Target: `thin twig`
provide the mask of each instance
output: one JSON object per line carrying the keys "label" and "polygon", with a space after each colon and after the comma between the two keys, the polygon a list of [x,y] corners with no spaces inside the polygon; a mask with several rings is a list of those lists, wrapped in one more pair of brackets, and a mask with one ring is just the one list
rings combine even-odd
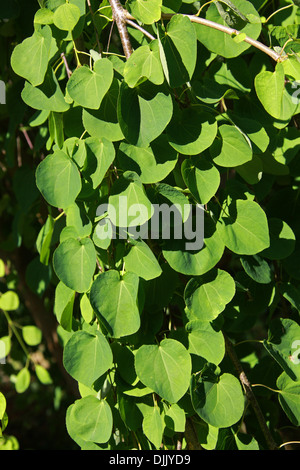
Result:
{"label": "thin twig", "polygon": [[33,150],[34,146],[26,130],[23,126],[24,125],[20,124],[20,129],[23,134],[30,149],[31,150]]}
{"label": "thin twig", "polygon": [[155,40],[155,37],[150,33],[140,26],[132,21],[133,20],[127,19],[126,20],[127,24],[128,24],[136,29],[140,31],[151,40]]}
{"label": "thin twig", "polygon": [[226,350],[233,363],[233,364],[239,375],[239,378],[245,392],[246,396],[252,407],[257,418],[258,422],[266,440],[267,445],[270,450],[274,450],[279,449],[271,434],[264,417],[260,407],[254,394],[250,383],[247,377],[237,356],[233,346],[230,340],[225,336]]}
{"label": "thin twig", "polygon": [[121,41],[124,53],[127,59],[129,58],[133,51],[128,32],[126,25],[126,12],[119,1],[120,0],[109,0],[112,10],[113,18],[115,21],[117,26]]}
{"label": "thin twig", "polygon": [[72,73],[70,69],[66,58],[64,53],[62,51],[61,56],[67,73],[68,79],[71,77]]}

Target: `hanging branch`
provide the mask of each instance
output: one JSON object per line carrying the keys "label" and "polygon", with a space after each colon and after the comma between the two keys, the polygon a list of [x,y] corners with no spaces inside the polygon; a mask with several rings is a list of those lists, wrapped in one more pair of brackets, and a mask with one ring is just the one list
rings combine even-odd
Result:
{"label": "hanging branch", "polygon": [[129,58],[133,51],[128,32],[126,25],[126,12],[122,6],[119,0],[109,0],[112,10],[113,18],[116,23],[120,37],[124,53],[126,58]]}
{"label": "hanging branch", "polygon": [[[191,22],[194,22],[223,32],[231,36],[237,36],[244,33],[237,30],[227,26],[199,17],[195,15],[182,14],[182,16],[185,16],[189,18]],[[279,53],[270,48],[262,43],[245,35],[242,40],[260,50],[268,55],[274,60],[278,62],[284,60]],[[122,8],[122,15],[126,15],[126,18],[130,20],[134,20],[135,18]],[[167,20],[172,18],[175,14],[162,14],[162,18]]]}

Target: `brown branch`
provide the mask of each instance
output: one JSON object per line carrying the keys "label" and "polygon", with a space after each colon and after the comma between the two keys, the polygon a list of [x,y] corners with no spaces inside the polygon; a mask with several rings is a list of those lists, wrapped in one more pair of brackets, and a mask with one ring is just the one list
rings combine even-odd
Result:
{"label": "brown branch", "polygon": [[226,350],[233,363],[234,366],[239,376],[240,381],[245,392],[245,394],[254,411],[261,429],[264,435],[269,450],[274,450],[278,449],[278,447],[267,425],[264,417],[260,407],[254,394],[250,383],[235,352],[234,347],[230,340],[224,335],[225,337]]}
{"label": "brown branch", "polygon": [[119,0],[109,0],[112,10],[113,18],[116,23],[118,30],[123,49],[125,57],[128,59],[131,55],[133,51],[128,32],[126,25],[126,15],[127,13],[122,6]]}
{"label": "brown branch", "polygon": [[[237,36],[243,33],[235,29],[229,27],[194,15],[180,14],[189,18],[191,22],[197,23],[207,27],[213,28],[231,36],[233,35]],[[272,49],[262,43],[247,36],[242,40],[260,50],[270,56],[274,61],[280,61],[284,60],[279,53],[276,52]],[[172,18],[175,14],[162,14],[161,18],[167,20]],[[126,14],[127,19],[133,20],[136,19],[125,10],[123,10],[123,14]]]}

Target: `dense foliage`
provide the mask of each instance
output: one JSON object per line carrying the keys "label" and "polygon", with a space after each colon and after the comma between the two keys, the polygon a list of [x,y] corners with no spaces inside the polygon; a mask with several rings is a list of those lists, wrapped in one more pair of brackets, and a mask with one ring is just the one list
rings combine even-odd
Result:
{"label": "dense foliage", "polygon": [[[0,108],[1,142],[0,189],[0,449],[16,450],[25,448],[101,450],[117,449],[266,450],[297,448],[300,419],[300,223],[300,117],[300,54],[298,1],[238,0],[203,1],[179,0],[128,0],[122,6],[118,0],[11,0],[0,5],[0,77],[7,87]],[[162,217],[157,216],[156,207],[163,207]]]}

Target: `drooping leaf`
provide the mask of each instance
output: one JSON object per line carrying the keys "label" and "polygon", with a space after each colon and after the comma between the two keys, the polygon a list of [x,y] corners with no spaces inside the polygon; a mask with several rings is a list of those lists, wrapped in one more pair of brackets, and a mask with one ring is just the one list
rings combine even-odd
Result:
{"label": "drooping leaf", "polygon": [[79,20],[81,15],[80,10],[77,6],[71,3],[67,2],[67,3],[60,5],[55,11],[53,17],[53,21],[56,27],[62,30],[67,31],[72,31],[75,27]]}
{"label": "drooping leaf", "polygon": [[62,91],[59,83],[55,75],[53,70],[49,67],[46,73],[45,78],[42,84],[38,86],[34,86],[30,83],[26,82],[21,94],[23,101],[29,106],[37,110],[46,111],[51,111],[55,112],[60,113],[66,112],[70,107],[66,100]]}
{"label": "drooping leaf", "polygon": [[188,311],[187,315],[191,320],[212,321],[224,310],[226,306],[233,298],[236,291],[234,279],[226,271],[218,269],[218,270],[215,269],[199,277],[190,279],[187,284],[185,289],[184,296]]}
{"label": "drooping leaf", "polygon": [[112,353],[108,342],[103,334],[97,330],[92,334],[86,331],[79,330],[72,334],[65,346],[63,358],[64,366],[70,375],[79,382],[89,387],[112,366]]}
{"label": "drooping leaf", "polygon": [[231,202],[229,206],[225,208],[217,226],[217,230],[221,238],[226,246],[235,253],[246,255],[251,255],[259,253],[263,249],[268,248],[270,243],[269,238],[269,230],[266,216],[262,208],[255,201],[239,199]]}
{"label": "drooping leaf", "polygon": [[[195,26],[198,40],[207,48],[211,51],[217,54],[227,58],[237,57],[251,46],[245,42],[236,43],[230,35],[206,26],[200,25]],[[231,21],[235,23],[234,28],[252,38],[257,39],[261,31],[261,23],[259,15],[252,3],[245,0],[235,0],[233,3],[238,10],[247,18],[253,18],[253,20],[248,22],[243,21],[240,16],[233,13],[231,16]],[[211,4],[206,13],[206,19],[223,25],[228,26],[226,22],[220,14],[215,4]]]}
{"label": "drooping leaf", "polygon": [[160,62],[158,41],[154,40],[149,45],[145,45],[140,47],[134,51],[127,61],[124,68],[124,79],[128,85],[128,86],[132,88],[137,86],[144,81],[148,80],[157,85],[161,85],[164,81],[164,76],[162,67]]}
{"label": "drooping leaf", "polygon": [[124,171],[128,170],[135,171],[139,176],[142,183],[147,184],[157,183],[165,178],[174,168],[178,159],[178,153],[170,146],[166,135],[163,134],[150,143],[149,147],[143,148],[137,147],[121,141],[118,152],[118,159],[120,166]]}
{"label": "drooping leaf", "polygon": [[163,69],[167,81],[171,87],[177,87],[187,82],[191,79],[196,66],[197,50],[197,40],[194,28],[189,18],[182,15],[174,15],[168,24],[165,35],[159,44],[160,46],[160,55]]}
{"label": "drooping leaf", "polygon": [[90,295],[90,301],[93,308],[101,322],[112,337],[117,338],[130,335],[136,332],[140,326],[140,316],[137,301],[139,278],[136,273],[127,272],[121,277],[117,270],[110,270],[99,275],[92,284]]}
{"label": "drooping leaf", "polygon": [[262,71],[256,76],[254,81],[256,93],[265,110],[275,119],[284,120],[290,119],[296,110],[297,104],[294,103],[285,83],[285,77],[283,63],[277,63],[274,72],[266,71]]}
{"label": "drooping leaf", "polygon": [[209,160],[202,156],[194,156],[189,159],[185,159],[181,167],[182,176],[188,188],[199,203],[203,204],[207,204],[216,193],[220,184],[220,174],[217,168]]}
{"label": "drooping leaf", "polygon": [[162,272],[161,268],[155,256],[149,246],[142,240],[130,240],[131,247],[127,255],[123,258],[125,263],[126,270],[134,273],[146,280],[154,279],[159,276]]}
{"label": "drooping leaf", "polygon": [[210,150],[211,155],[215,164],[225,167],[233,167],[238,166],[250,161],[252,158],[252,150],[249,144],[239,130],[235,127],[227,124],[223,124],[218,129],[221,138],[220,140],[216,140]]}
{"label": "drooping leaf", "polygon": [[161,397],[171,403],[176,403],[184,394],[188,390],[191,368],[191,361],[189,353],[181,343],[172,339],[164,339],[158,346],[154,345],[144,345],[139,348],[135,356],[135,366],[137,374],[142,383],[146,385]]}
{"label": "drooping leaf", "polygon": [[270,237],[270,246],[261,252],[262,256],[268,259],[274,260],[275,259],[279,260],[287,257],[294,251],[296,240],[295,234],[289,225],[283,220],[276,218],[269,218],[268,221]]}
{"label": "drooping leaf", "polygon": [[163,423],[159,408],[155,405],[150,412],[146,413],[143,419],[142,429],[146,437],[154,444],[155,448],[159,448],[161,444],[162,440],[163,432]]}
{"label": "drooping leaf", "polygon": [[42,84],[44,80],[48,67],[48,63],[55,49],[53,49],[52,36],[50,27],[46,26],[42,30],[34,32],[32,36],[26,39],[15,47],[11,57],[11,64],[14,72],[29,81],[34,87]]}
{"label": "drooping leaf", "polygon": [[36,173],[36,184],[43,196],[49,204],[59,208],[65,209],[73,203],[81,190],[81,180],[79,172],[73,161],[62,151],[58,150],[44,159],[38,166]]}
{"label": "drooping leaf", "polygon": [[[189,275],[200,275],[204,274],[214,267],[223,255],[225,246],[214,223],[209,219],[204,218],[204,245],[201,244],[202,237],[201,226],[202,222],[199,223],[198,232],[196,232],[194,250],[193,248],[193,242],[184,237],[182,240],[170,240],[163,246],[163,255],[174,270],[181,273]],[[198,242],[202,247],[197,249]],[[190,243],[192,244],[191,248],[188,247]]]}
{"label": "drooping leaf", "polygon": [[167,128],[167,133],[170,145],[179,152],[185,155],[196,155],[202,152],[212,145],[217,133],[217,123],[214,117],[209,113],[205,112],[197,113],[194,109],[188,108],[181,111],[175,112],[169,125]]}
{"label": "drooping leaf", "polygon": [[96,266],[96,252],[92,241],[88,238],[79,239],[69,238],[60,243],[56,249],[53,256],[53,266],[57,276],[66,286],[75,291],[81,293],[85,292],[90,288],[95,270]]}
{"label": "drooping leaf", "polygon": [[112,188],[108,201],[108,216],[114,225],[122,227],[135,227],[143,224],[149,220],[153,213],[153,207],[145,192],[145,190],[138,175],[134,171],[125,171],[121,177],[116,180]]}
{"label": "drooping leaf", "polygon": [[295,426],[299,426],[300,420],[299,408],[300,402],[300,382],[292,380],[284,371],[278,378],[276,384],[280,391],[278,397],[279,402],[286,414],[290,420]]}
{"label": "drooping leaf", "polygon": [[147,83],[142,84],[138,90],[129,88],[124,80],[121,85],[118,103],[118,120],[122,131],[125,137],[130,144],[145,148],[162,133],[168,124],[172,116],[173,106],[171,95],[162,89],[152,86]]}
{"label": "drooping leaf", "polygon": [[161,12],[162,0],[127,0],[126,6],[130,14],[140,21],[145,24],[151,24],[159,20],[161,16]]}
{"label": "drooping leaf", "polygon": [[299,381],[300,376],[299,363],[299,348],[300,342],[299,338],[300,330],[300,326],[294,320],[282,318],[277,318],[272,321],[269,328],[268,339],[264,340],[263,343],[266,349],[270,354],[279,364],[289,377],[294,381]]}
{"label": "drooping leaf", "polygon": [[112,411],[106,400],[100,400],[94,396],[90,395],[77,400],[67,409],[66,423],[67,429],[71,437],[77,442],[83,443],[88,442],[104,443],[108,441],[112,433],[113,421]]}
{"label": "drooping leaf", "polygon": [[79,67],[74,71],[69,80],[67,86],[67,91],[70,96],[76,103],[84,108],[94,109],[98,110],[104,97],[110,88],[113,80],[113,65],[108,59],[104,58],[97,61],[94,64],[93,70],[86,66]]}
{"label": "drooping leaf", "polygon": [[191,320],[184,326],[188,333],[188,344],[189,342],[188,350],[190,354],[194,354],[202,357],[209,362],[218,365],[222,360],[225,354],[225,341],[222,332],[214,329],[210,322],[195,320]]}
{"label": "drooping leaf", "polygon": [[237,378],[230,373],[224,373],[219,376],[214,378],[209,377],[207,378],[200,376],[198,380],[193,374],[190,388],[191,392],[191,397],[193,406],[196,412],[206,423],[219,428],[228,427],[238,422],[242,416],[244,409],[244,398],[241,386]]}

